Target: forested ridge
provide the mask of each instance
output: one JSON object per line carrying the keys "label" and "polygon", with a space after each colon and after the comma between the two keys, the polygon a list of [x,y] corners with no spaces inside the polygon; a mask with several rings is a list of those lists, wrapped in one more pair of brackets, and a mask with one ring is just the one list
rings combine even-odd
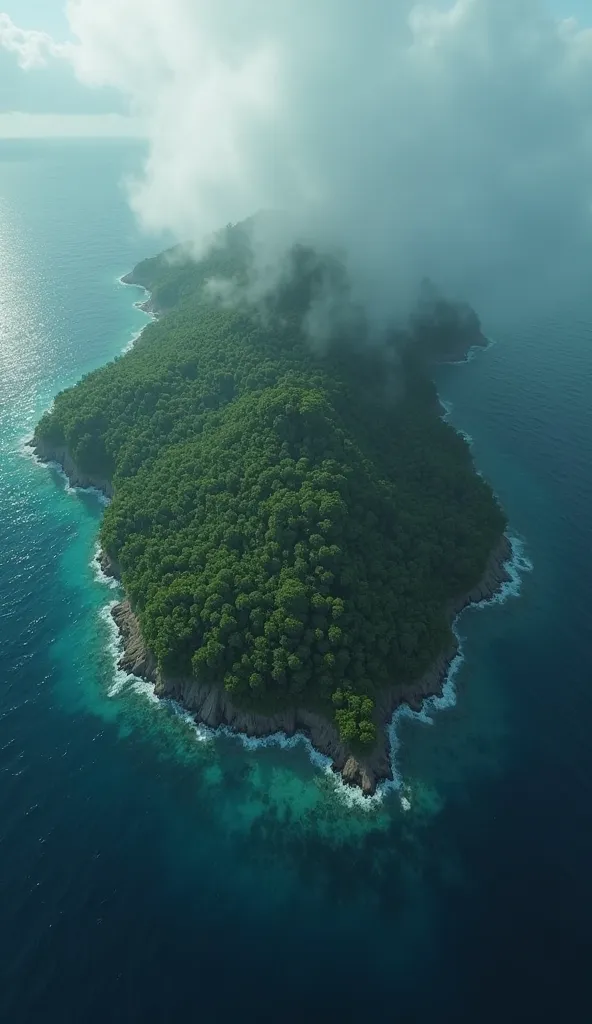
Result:
{"label": "forested ridge", "polygon": [[[65,446],[84,473],[113,480],[114,494],[101,526],[101,544],[118,566],[146,642],[163,671],[226,686],[237,703],[264,709],[290,705],[308,705],[335,717],[343,739],[355,745],[374,742],[373,701],[380,687],[417,678],[450,642],[449,603],[476,585],[505,526],[505,518],[487,483],[475,472],[466,442],[441,420],[436,393],[423,360],[426,346],[421,324],[377,344],[363,337],[363,319],[318,350],[305,335],[303,320],[328,273],[345,290],[338,265],[323,264],[307,249],[294,250],[292,273],[262,309],[244,301],[228,306],[213,298],[207,281],[225,279],[241,284],[247,281],[250,257],[247,230],[239,226],[223,231],[215,249],[201,262],[163,256],[140,263],[129,279],[150,289],[154,305],[165,314],[147,327],[132,350],[59,395],[36,429],[36,439],[48,446]],[[427,349],[437,351],[437,332],[431,324]]]}

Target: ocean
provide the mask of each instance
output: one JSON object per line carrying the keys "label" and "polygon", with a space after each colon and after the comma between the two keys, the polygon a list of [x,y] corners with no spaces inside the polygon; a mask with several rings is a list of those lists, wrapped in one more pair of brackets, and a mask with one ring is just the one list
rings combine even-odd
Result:
{"label": "ocean", "polygon": [[402,716],[396,726],[397,785],[372,802],[353,799],[302,743],[254,749],[229,736],[211,737],[170,704],[156,702],[150,688],[117,672],[117,640],[108,612],[119,591],[102,578],[96,563],[96,538],[103,505],[98,493],[73,491],[59,472],[37,465],[25,448],[35,423],[57,392],[120,353],[147,321],[134,303],[142,296],[117,280],[138,261],[166,244],[138,233],[121,182],[140,167],[141,146],[122,142],[1,141],[0,160],[0,1020],[8,1022],[112,1022],[357,1021],[375,1017],[395,1022],[587,1021],[592,893],[592,674],[590,592],[592,573],[592,293],[545,301],[527,315],[521,306],[484,310],[492,345],[467,363],[438,370],[438,385],[454,425],[470,435],[476,465],[492,483],[506,509],[519,554],[514,589],[504,602],[466,612],[458,623],[463,653],[446,706],[419,716]]}

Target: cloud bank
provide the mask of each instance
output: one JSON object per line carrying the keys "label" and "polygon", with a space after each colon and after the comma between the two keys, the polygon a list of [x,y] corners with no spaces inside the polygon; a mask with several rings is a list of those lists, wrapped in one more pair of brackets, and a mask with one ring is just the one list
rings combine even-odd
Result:
{"label": "cloud bank", "polygon": [[57,44],[49,34],[41,31],[20,29],[6,13],[0,13],[0,47],[15,55],[23,70],[46,65],[49,58],[64,56],[68,46]]}
{"label": "cloud bank", "polygon": [[[478,302],[489,293],[534,295],[550,286],[558,288],[589,258],[592,193],[592,32],[580,29],[575,21],[556,21],[541,0],[442,0],[438,6],[396,0],[204,0],[71,0],[67,9],[74,40],[68,55],[82,83],[117,89],[149,127],[150,152],[142,175],[131,187],[131,203],[145,227],[201,242],[213,229],[264,208],[285,210],[295,237],[313,238],[346,250],[359,291],[384,315],[427,273],[449,291]],[[48,44],[40,40],[24,59],[30,62]]]}
{"label": "cloud bank", "polygon": [[[127,98],[118,90],[107,88],[90,90],[79,82],[74,70],[72,44],[56,42],[47,32],[20,29],[7,14],[0,13],[0,117],[4,123],[11,117],[19,134],[26,131],[35,115],[75,115],[122,114],[127,108]],[[23,115],[18,126],[16,113]],[[0,133],[4,134],[2,123]]]}

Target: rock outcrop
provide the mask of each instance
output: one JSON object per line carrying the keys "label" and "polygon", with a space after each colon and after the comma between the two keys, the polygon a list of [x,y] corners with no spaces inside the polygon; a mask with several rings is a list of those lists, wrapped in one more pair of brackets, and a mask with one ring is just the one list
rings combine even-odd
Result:
{"label": "rock outcrop", "polygon": [[72,487],[87,488],[93,488],[100,491],[110,498],[113,496],[113,488],[110,480],[86,473],[79,468],[65,445],[54,444],[43,439],[36,438],[32,443],[33,450],[39,459],[46,463],[56,463],[68,477],[69,482]]}

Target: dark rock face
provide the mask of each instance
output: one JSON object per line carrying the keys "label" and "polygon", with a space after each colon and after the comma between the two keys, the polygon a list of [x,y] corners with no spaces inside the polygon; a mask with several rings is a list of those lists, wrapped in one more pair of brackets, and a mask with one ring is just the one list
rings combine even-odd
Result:
{"label": "dark rock face", "polygon": [[[192,713],[198,722],[214,729],[223,726],[250,737],[263,738],[280,732],[290,737],[299,732],[308,738],[316,750],[331,759],[334,771],[340,773],[345,784],[360,788],[365,795],[372,795],[380,781],[392,779],[388,728],[395,710],[404,702],[418,712],[426,698],[440,695],[452,661],[457,652],[456,644],[442,654],[423,677],[406,686],[387,689],[377,699],[376,713],[379,737],[375,746],[367,755],[354,755],[341,740],[335,725],[319,714],[302,708],[289,709],[270,715],[237,707],[222,686],[201,683],[192,678],[178,678],[166,676],[159,672],[154,658],[144,645],[138,621],[127,600],[113,608],[112,614],[123,638],[124,652],[118,667],[154,682],[156,694],[160,697],[174,699]],[[510,578],[505,566],[512,554],[509,540],[504,536],[491,556],[483,580],[449,610],[452,621],[465,606],[492,598]],[[117,567],[104,555],[101,563],[107,574],[118,576]]]}
{"label": "dark rock face", "polygon": [[128,600],[112,608],[112,614],[123,639],[124,653],[119,663],[119,667],[131,674],[154,681],[156,677],[156,661],[148,651],[144,643],[137,618],[133,614]]}
{"label": "dark rock face", "polygon": [[65,445],[55,445],[47,442],[42,439],[36,439],[32,446],[37,456],[44,462],[58,464],[66,474],[72,487],[87,488],[93,488],[101,491],[109,498],[113,497],[113,488],[110,480],[85,473],[76,465]]}

